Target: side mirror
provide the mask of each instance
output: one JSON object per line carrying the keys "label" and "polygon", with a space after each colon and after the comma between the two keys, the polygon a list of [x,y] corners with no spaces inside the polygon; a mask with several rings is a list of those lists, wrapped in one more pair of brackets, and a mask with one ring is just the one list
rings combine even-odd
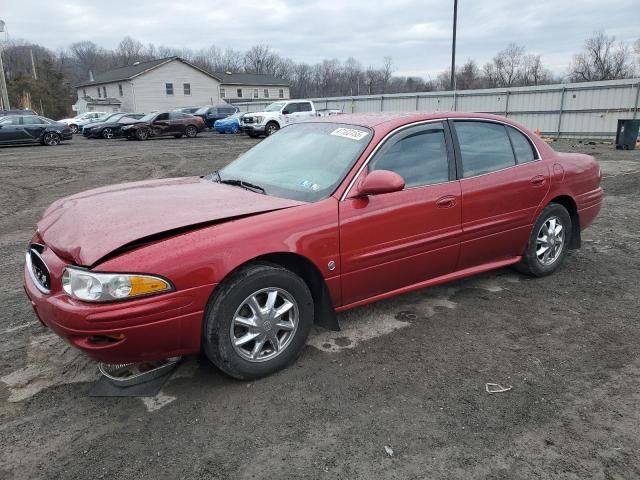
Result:
{"label": "side mirror", "polygon": [[398,174],[388,170],[374,170],[368,174],[360,183],[355,196],[363,196],[376,195],[395,192],[403,190],[405,186],[405,180]]}
{"label": "side mirror", "polygon": [[284,109],[282,112],[283,116],[284,115],[290,114],[290,111],[288,109]]}

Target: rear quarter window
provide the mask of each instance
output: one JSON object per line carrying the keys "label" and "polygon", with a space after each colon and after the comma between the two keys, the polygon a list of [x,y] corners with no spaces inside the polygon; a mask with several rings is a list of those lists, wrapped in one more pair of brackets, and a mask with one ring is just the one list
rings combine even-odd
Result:
{"label": "rear quarter window", "polygon": [[522,133],[513,127],[507,126],[506,128],[509,136],[512,143],[516,158],[518,164],[527,163],[536,160],[538,157],[536,152],[530,140]]}

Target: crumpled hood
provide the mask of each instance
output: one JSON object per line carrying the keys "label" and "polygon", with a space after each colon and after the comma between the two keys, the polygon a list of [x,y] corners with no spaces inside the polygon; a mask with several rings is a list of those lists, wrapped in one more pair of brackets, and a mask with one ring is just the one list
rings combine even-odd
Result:
{"label": "crumpled hood", "polygon": [[177,229],[286,208],[304,204],[303,202],[264,195],[233,186],[215,183],[196,177],[186,177],[121,184],[90,190],[58,200],[47,209],[38,223],[38,231],[44,243],[60,256],[74,261],[77,265],[89,266],[115,250],[136,240]]}

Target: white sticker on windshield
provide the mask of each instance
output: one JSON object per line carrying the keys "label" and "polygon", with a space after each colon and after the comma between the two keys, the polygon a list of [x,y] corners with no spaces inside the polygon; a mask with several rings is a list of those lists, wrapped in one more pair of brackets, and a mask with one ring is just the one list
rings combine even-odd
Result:
{"label": "white sticker on windshield", "polygon": [[338,128],[331,133],[331,135],[338,136],[355,140],[360,140],[366,136],[367,136],[368,132],[355,129],[347,128]]}

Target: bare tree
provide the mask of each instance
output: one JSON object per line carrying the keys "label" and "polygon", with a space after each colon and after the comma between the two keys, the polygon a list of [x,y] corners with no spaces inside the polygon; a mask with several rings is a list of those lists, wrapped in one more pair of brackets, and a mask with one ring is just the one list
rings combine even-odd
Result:
{"label": "bare tree", "polygon": [[575,82],[621,79],[633,76],[634,70],[629,48],[625,44],[617,42],[614,36],[607,36],[601,31],[596,33],[585,41],[584,51],[574,56],[569,75],[570,79]]}
{"label": "bare tree", "polygon": [[524,52],[525,50],[523,46],[520,46],[514,43],[510,43],[507,47],[496,55],[493,60],[498,86],[505,87],[511,87],[516,85],[521,78],[521,71]]}
{"label": "bare tree", "polygon": [[385,93],[388,84],[392,77],[394,69],[393,60],[391,56],[385,56],[383,59],[383,65],[381,71],[382,93]]}
{"label": "bare tree", "polygon": [[537,85],[549,83],[552,75],[550,71],[543,66],[540,55],[530,55],[532,54],[523,56],[522,67],[522,84],[526,86],[531,85]]}
{"label": "bare tree", "polygon": [[144,48],[143,44],[129,36],[125,36],[119,44],[115,52],[118,59],[118,63],[123,66],[133,64],[134,62],[143,60],[142,55]]}
{"label": "bare tree", "polygon": [[274,71],[279,60],[280,60],[278,55],[271,51],[270,47],[266,45],[257,45],[252,47],[245,53],[244,62],[245,70],[253,73],[264,74],[272,74]]}

